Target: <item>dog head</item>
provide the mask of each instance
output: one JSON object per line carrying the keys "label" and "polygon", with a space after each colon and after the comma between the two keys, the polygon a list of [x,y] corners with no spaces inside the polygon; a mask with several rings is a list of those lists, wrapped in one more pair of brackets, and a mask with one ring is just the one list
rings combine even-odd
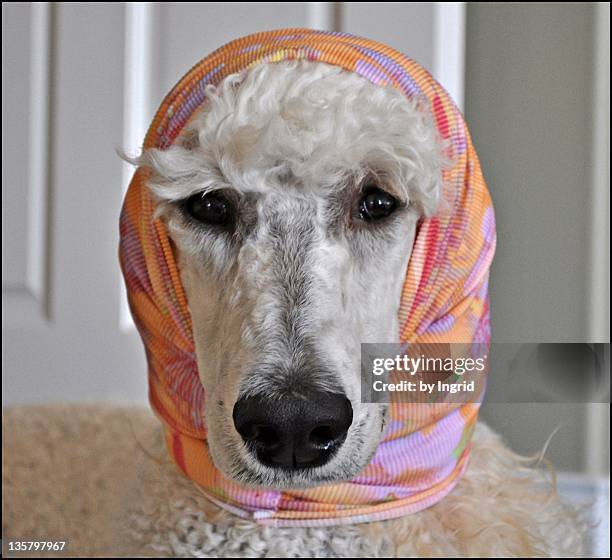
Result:
{"label": "dog head", "polygon": [[441,191],[443,156],[435,125],[428,111],[393,88],[373,85],[363,77],[323,63],[297,61],[261,64],[208,88],[207,101],[171,148],[146,150],[137,163],[151,169],[149,184],[156,198],[158,215],[165,221],[175,249],[192,319],[199,372],[206,396],[205,406],[209,448],[216,465],[226,476],[240,483],[278,488],[302,488],[351,479],[368,463],[380,440],[384,419],[383,407],[360,403],[360,342],[391,342],[397,340],[400,297],[418,219],[435,211]]}

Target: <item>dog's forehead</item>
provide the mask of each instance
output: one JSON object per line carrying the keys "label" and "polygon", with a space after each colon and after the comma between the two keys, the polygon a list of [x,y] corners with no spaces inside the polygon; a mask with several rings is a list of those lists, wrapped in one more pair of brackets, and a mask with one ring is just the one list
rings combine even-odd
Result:
{"label": "dog's forehead", "polygon": [[[394,160],[392,153],[398,150],[398,138],[406,128],[414,126],[417,110],[396,90],[380,87],[353,73],[315,64],[302,66],[298,69],[279,65],[264,65],[250,70],[242,81],[231,88],[221,85],[211,93],[184,136],[186,144],[193,135],[198,137],[204,149],[212,153],[221,172],[235,188],[241,191],[253,190],[264,191],[269,188],[292,186],[307,190],[312,187],[337,184],[340,177],[375,162],[380,166],[381,159]],[[258,79],[258,73],[266,72],[267,79]]]}
{"label": "dog's forehead", "polygon": [[256,140],[248,147],[243,147],[238,154],[232,145],[216,145],[216,163],[223,181],[244,196],[252,192],[274,200],[280,195],[311,199],[329,197],[345,185],[347,177],[368,166],[367,158],[358,156],[346,158],[343,162],[339,152],[337,158],[333,158],[333,151],[340,151],[331,141],[320,138],[315,145],[316,153],[312,153],[308,147],[300,142],[299,132],[297,136],[289,139],[295,143],[293,147],[287,147],[288,139],[277,138],[276,144],[268,139],[265,149]]}
{"label": "dog's forehead", "polygon": [[299,178],[284,170],[277,170],[273,168],[256,172],[242,173],[234,167],[226,172],[222,172],[228,189],[234,192],[243,200],[252,204],[258,204],[264,209],[283,209],[283,208],[295,210],[308,206],[314,207],[318,203],[328,203],[352,188],[357,188],[353,181],[338,180],[337,176],[328,180],[324,177],[320,180],[310,181]]}
{"label": "dog's forehead", "polygon": [[263,184],[259,190],[247,190],[239,193],[239,212],[245,225],[259,232],[263,231],[279,237],[281,241],[313,227],[317,224],[322,226],[329,221],[327,209],[332,208],[334,196],[329,190],[303,187],[277,185],[273,186]]}

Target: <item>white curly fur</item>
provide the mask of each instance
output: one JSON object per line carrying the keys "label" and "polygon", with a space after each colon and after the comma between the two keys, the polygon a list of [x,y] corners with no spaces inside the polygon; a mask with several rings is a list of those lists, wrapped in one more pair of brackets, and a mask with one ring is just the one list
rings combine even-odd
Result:
{"label": "white curly fur", "polygon": [[160,199],[171,201],[182,199],[194,193],[228,186],[241,192],[267,191],[274,187],[287,191],[287,176],[305,192],[336,188],[349,175],[356,183],[368,170],[384,170],[389,187],[430,215],[436,208],[440,194],[440,168],[444,160],[432,114],[415,99],[408,99],[395,88],[375,86],[363,77],[335,66],[304,61],[288,61],[274,64],[262,64],[248,71],[227,76],[218,87],[207,86],[205,105],[183,132],[181,141],[165,150],[147,150],[134,163],[152,168],[156,172],[149,184]]}
{"label": "white curly fur", "polygon": [[520,457],[508,450],[497,435],[480,422],[475,432],[470,466],[455,490],[440,503],[417,514],[385,522],[322,528],[271,528],[238,518],[214,506],[200,493],[194,483],[184,478],[170,462],[160,441],[155,451],[150,447],[142,459],[137,481],[129,479],[125,481],[130,490],[123,501],[130,506],[118,537],[121,542],[119,549],[130,553],[148,556],[181,557],[533,557],[580,556],[583,552],[584,523],[574,510],[559,498],[547,473],[532,467],[534,461]]}

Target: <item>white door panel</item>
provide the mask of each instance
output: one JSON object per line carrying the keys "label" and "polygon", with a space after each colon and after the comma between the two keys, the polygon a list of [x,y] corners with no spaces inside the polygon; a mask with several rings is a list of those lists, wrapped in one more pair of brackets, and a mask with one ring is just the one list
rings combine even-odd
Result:
{"label": "white door panel", "polygon": [[[22,144],[3,154],[3,168],[12,181],[3,181],[3,189],[12,191],[3,201],[3,215],[14,217],[5,224],[3,247],[18,244],[27,265],[7,252],[3,261],[3,403],[70,400],[141,399],[146,395],[143,353],[135,333],[125,334],[119,330],[119,274],[117,264],[117,220],[121,199],[121,165],[113,149],[121,143],[124,9],[122,5],[19,4],[3,7],[3,22],[7,22],[10,10],[22,24],[16,41],[5,43],[4,59],[16,56],[28,81],[10,81],[11,99],[3,97],[3,112],[21,111],[13,120],[3,118],[3,136],[7,147],[14,137]],[[23,300],[27,297],[37,302],[37,315],[16,294]],[[37,270],[40,277],[39,297],[35,290]],[[16,291],[15,278],[24,278]]]}
{"label": "white door panel", "polygon": [[16,23],[3,31],[2,104],[3,137],[2,146],[2,191],[3,203],[2,216],[3,320],[6,316],[10,322],[32,327],[44,325],[48,316],[49,286],[46,255],[49,244],[48,214],[48,98],[49,10],[47,6],[31,6],[25,3],[3,4],[3,17]]}

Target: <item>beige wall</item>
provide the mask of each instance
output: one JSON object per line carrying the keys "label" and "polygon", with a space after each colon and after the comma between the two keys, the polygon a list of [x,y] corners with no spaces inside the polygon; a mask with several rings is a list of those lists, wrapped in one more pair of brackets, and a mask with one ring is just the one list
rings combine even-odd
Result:
{"label": "beige wall", "polygon": [[[597,116],[594,95],[599,72],[597,32],[601,8],[593,3],[468,3],[466,27],[466,115],[496,207],[498,231],[498,249],[491,276],[493,339],[502,342],[574,342],[587,341],[593,333],[593,304],[599,303],[609,318],[609,240],[607,245],[607,286],[596,278],[591,256],[594,239],[607,237],[607,231],[592,231],[597,189],[609,189],[609,174],[607,184],[597,183],[594,168],[594,126]],[[537,451],[557,426],[561,428],[550,444],[549,455],[559,468],[576,470],[593,469],[585,449],[597,415],[608,420],[601,436],[606,458],[595,459],[609,468],[609,406],[599,407],[595,413],[585,405],[491,404],[484,406],[483,416],[509,439],[514,448],[525,453]],[[599,339],[609,341],[609,332],[598,326],[595,332]],[[609,197],[606,223],[609,232]],[[594,256],[599,260],[606,258],[604,253]]]}

